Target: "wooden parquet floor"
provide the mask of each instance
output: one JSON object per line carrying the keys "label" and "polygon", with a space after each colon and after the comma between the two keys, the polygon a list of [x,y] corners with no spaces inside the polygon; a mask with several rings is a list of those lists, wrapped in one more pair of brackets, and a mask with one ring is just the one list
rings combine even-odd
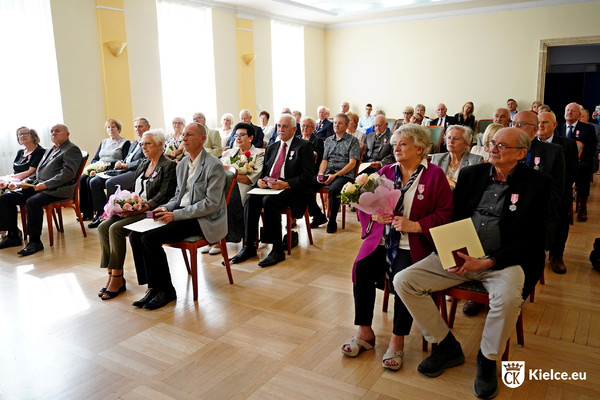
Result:
{"label": "wooden parquet floor", "polygon": [[[163,399],[436,399],[470,399],[476,370],[475,361],[485,314],[470,318],[458,311],[454,331],[467,356],[466,363],[433,379],[420,375],[415,368],[427,354],[421,350],[421,337],[416,326],[406,341],[404,368],[395,373],[382,369],[381,362],[391,331],[393,313],[381,313],[382,292],[378,293],[374,325],[378,338],[377,348],[352,359],[342,357],[339,346],[354,334],[351,268],[361,242],[357,218],[350,212],[346,228],[328,236],[323,228],[313,230],[315,245],[309,246],[302,220],[299,224],[300,244],[282,264],[267,269],[258,268],[256,259],[232,267],[235,283],[229,286],[220,256],[199,255],[199,300],[192,301],[192,289],[179,250],[166,248],[179,300],[162,309],[153,311],[133,308],[130,304],[144,295],[145,287],[138,286],[130,253],[126,263],[127,292],[110,301],[102,301],[95,295],[105,282],[105,272],[99,268],[99,246],[95,229],[84,239],[72,214],[66,211],[66,234],[58,234],[52,249],[45,234],[45,251],[22,259],[14,249],[0,250],[0,399]],[[524,304],[525,347],[518,348],[513,334],[509,358],[526,362],[526,368],[587,373],[585,381],[539,381],[526,379],[520,387],[512,389],[502,385],[498,399],[600,399],[600,273],[592,270],[588,258],[595,237],[600,237],[600,176],[596,175],[589,207],[589,221],[572,226],[565,258],[569,272],[561,277],[546,269],[546,285],[538,285],[535,303]],[[238,251],[239,245],[229,245],[230,255]],[[269,248],[261,247],[259,251],[264,257]]]}

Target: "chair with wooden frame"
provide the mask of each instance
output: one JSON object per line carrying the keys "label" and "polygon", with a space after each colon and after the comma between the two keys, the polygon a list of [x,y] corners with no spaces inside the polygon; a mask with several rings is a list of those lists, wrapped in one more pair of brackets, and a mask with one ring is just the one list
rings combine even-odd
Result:
{"label": "chair with wooden frame", "polygon": [[[323,212],[329,220],[330,213],[330,203],[328,200],[328,196],[329,186],[325,186],[317,190],[317,192],[320,196],[322,207]],[[361,147],[361,153],[360,158],[357,162],[355,166],[354,173],[354,177],[356,178],[366,150],[366,145],[362,143],[359,143]],[[342,214],[342,229],[345,229],[346,205],[341,202]]]}
{"label": "chair with wooden frame", "polygon": [[438,153],[444,137],[444,133],[445,129],[443,126],[427,126],[430,132],[430,137],[432,144],[431,154],[432,153]]}
{"label": "chair with wooden frame", "polygon": [[493,123],[493,119],[480,119],[482,120],[478,120],[475,128],[474,131],[476,134],[483,133],[484,133],[488,126]]}
{"label": "chair with wooden frame", "polygon": [[[204,246],[216,244],[210,243],[202,236],[198,235],[194,235],[177,242],[170,243],[164,245],[169,247],[178,248],[181,250],[188,273],[192,277],[193,295],[194,301],[197,301],[198,297],[197,258],[197,250]],[[224,193],[226,197],[226,204],[228,203],[236,181],[237,175],[237,171],[235,167],[226,165],[224,167],[226,175],[226,182],[224,188]],[[226,239],[224,236],[218,243],[221,250],[230,284],[234,284],[226,245]],[[188,259],[187,253],[189,250],[191,262]]]}
{"label": "chair with wooden frame", "polygon": [[[453,328],[454,321],[458,303],[458,299],[469,300],[483,304],[489,304],[489,294],[480,281],[467,281],[457,286],[446,289],[435,294],[438,298],[438,300],[443,319],[447,323],[449,328]],[[524,338],[522,314],[521,309],[516,324],[517,340],[519,347],[524,346]],[[508,361],[510,338],[507,341],[505,350],[502,357],[502,361]],[[452,299],[449,315],[446,311],[445,296],[450,296]]]}
{"label": "chair with wooden frame", "polygon": [[[281,215],[286,215],[286,223],[287,245],[287,251],[288,255],[291,255],[292,243],[292,228],[293,218],[291,208],[287,207],[281,211]],[[310,245],[314,244],[311,230],[309,217],[308,208],[306,208],[304,214],[304,219],[308,237]]]}
{"label": "chair with wooden frame", "polygon": [[[80,224],[82,232],[84,237],[88,237],[84,225],[79,203],[79,191],[80,179],[89,156],[87,152],[82,151],[82,162],[77,173],[76,180],[77,178],[73,198],[66,200],[62,200],[47,204],[41,207],[46,213],[50,247],[53,246],[54,242],[53,225],[53,219],[58,232],[64,233],[64,228],[62,214],[62,208],[67,207],[73,208]],[[27,234],[27,208],[25,204],[21,204],[20,207],[23,230],[25,237]]]}

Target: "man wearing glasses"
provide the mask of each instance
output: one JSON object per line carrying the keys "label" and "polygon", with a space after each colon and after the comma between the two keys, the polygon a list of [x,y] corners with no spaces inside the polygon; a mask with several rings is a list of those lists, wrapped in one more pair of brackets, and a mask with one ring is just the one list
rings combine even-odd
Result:
{"label": "man wearing glasses", "polygon": [[459,252],[458,256],[464,259],[463,265],[444,270],[437,255],[433,254],[396,275],[394,279],[394,286],[427,340],[438,344],[429,357],[422,361],[418,368],[419,372],[430,377],[437,377],[447,368],[460,365],[465,361],[462,348],[444,321],[429,294],[472,280],[480,281],[489,293],[490,310],[487,316],[477,359],[477,374],[472,391],[480,398],[493,398],[498,392],[496,361],[502,357],[508,339],[514,330],[523,301],[529,294],[542,274],[545,262],[545,219],[547,215],[547,202],[550,197],[551,177],[526,166],[520,161],[526,157],[530,142],[529,136],[519,128],[503,128],[496,133],[494,140],[485,144],[490,154],[489,163],[465,167],[461,172],[454,193],[454,220],[471,218],[487,256],[478,259]]}

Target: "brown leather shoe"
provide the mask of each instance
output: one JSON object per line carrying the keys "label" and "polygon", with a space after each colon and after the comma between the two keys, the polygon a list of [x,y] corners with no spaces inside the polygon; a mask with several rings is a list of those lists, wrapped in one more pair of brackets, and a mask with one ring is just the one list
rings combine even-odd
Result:
{"label": "brown leather shoe", "polygon": [[564,263],[563,258],[562,256],[555,256],[550,258],[550,265],[553,272],[559,274],[565,274],[567,271],[566,267]]}

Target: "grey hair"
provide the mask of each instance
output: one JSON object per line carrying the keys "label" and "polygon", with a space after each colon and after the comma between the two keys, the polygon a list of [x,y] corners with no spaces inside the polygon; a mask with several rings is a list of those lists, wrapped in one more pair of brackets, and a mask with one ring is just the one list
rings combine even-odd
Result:
{"label": "grey hair", "polygon": [[310,116],[306,116],[302,118],[300,122],[301,124],[306,122],[310,122],[312,125],[313,129],[316,128],[316,121],[312,118]]}
{"label": "grey hair", "polygon": [[524,131],[520,129],[519,136],[517,143],[517,147],[521,147],[527,149],[528,151],[530,146],[531,142],[531,141],[528,134]]}
{"label": "grey hair", "polygon": [[233,121],[233,114],[229,113],[226,113],[222,115],[221,120],[223,120],[225,118],[229,119],[232,123]]}
{"label": "grey hair", "polygon": [[472,130],[470,127],[461,125],[451,125],[446,128],[446,137],[450,131],[454,129],[462,131],[462,134],[463,138],[467,144],[471,144],[472,138]]}
{"label": "grey hair", "polygon": [[136,118],[135,118],[134,122],[137,121],[141,121],[145,122],[146,125],[150,125],[150,123],[148,119],[144,117],[138,117]]}
{"label": "grey hair", "polygon": [[174,119],[173,117],[172,123],[179,122],[181,122],[185,127],[186,123],[186,122],[184,118],[180,117],[175,117]]}
{"label": "grey hair", "polygon": [[200,112],[197,112],[193,114],[193,116],[198,115],[202,118],[206,119],[204,118],[206,118],[204,113]]}
{"label": "grey hair", "polygon": [[395,143],[397,142],[393,139],[398,135],[408,138],[412,138],[414,145],[422,149],[421,160],[426,159],[431,150],[432,144],[430,137],[430,133],[429,129],[421,125],[413,124],[406,124],[401,126],[395,131],[392,137],[392,142]]}
{"label": "grey hair", "polygon": [[151,137],[153,142],[158,145],[164,145],[166,140],[166,136],[164,130],[159,128],[157,129],[152,129],[145,132],[142,136],[142,137],[147,135]]}
{"label": "grey hair", "polygon": [[334,117],[337,118],[341,118],[345,120],[346,125],[350,124],[349,123],[349,117],[344,113],[339,113]]}
{"label": "grey hair", "polygon": [[278,120],[282,120],[280,119],[285,118],[289,119],[290,124],[294,126],[295,128],[296,124],[296,120],[295,118],[292,114],[286,113],[284,113],[279,116]]}

